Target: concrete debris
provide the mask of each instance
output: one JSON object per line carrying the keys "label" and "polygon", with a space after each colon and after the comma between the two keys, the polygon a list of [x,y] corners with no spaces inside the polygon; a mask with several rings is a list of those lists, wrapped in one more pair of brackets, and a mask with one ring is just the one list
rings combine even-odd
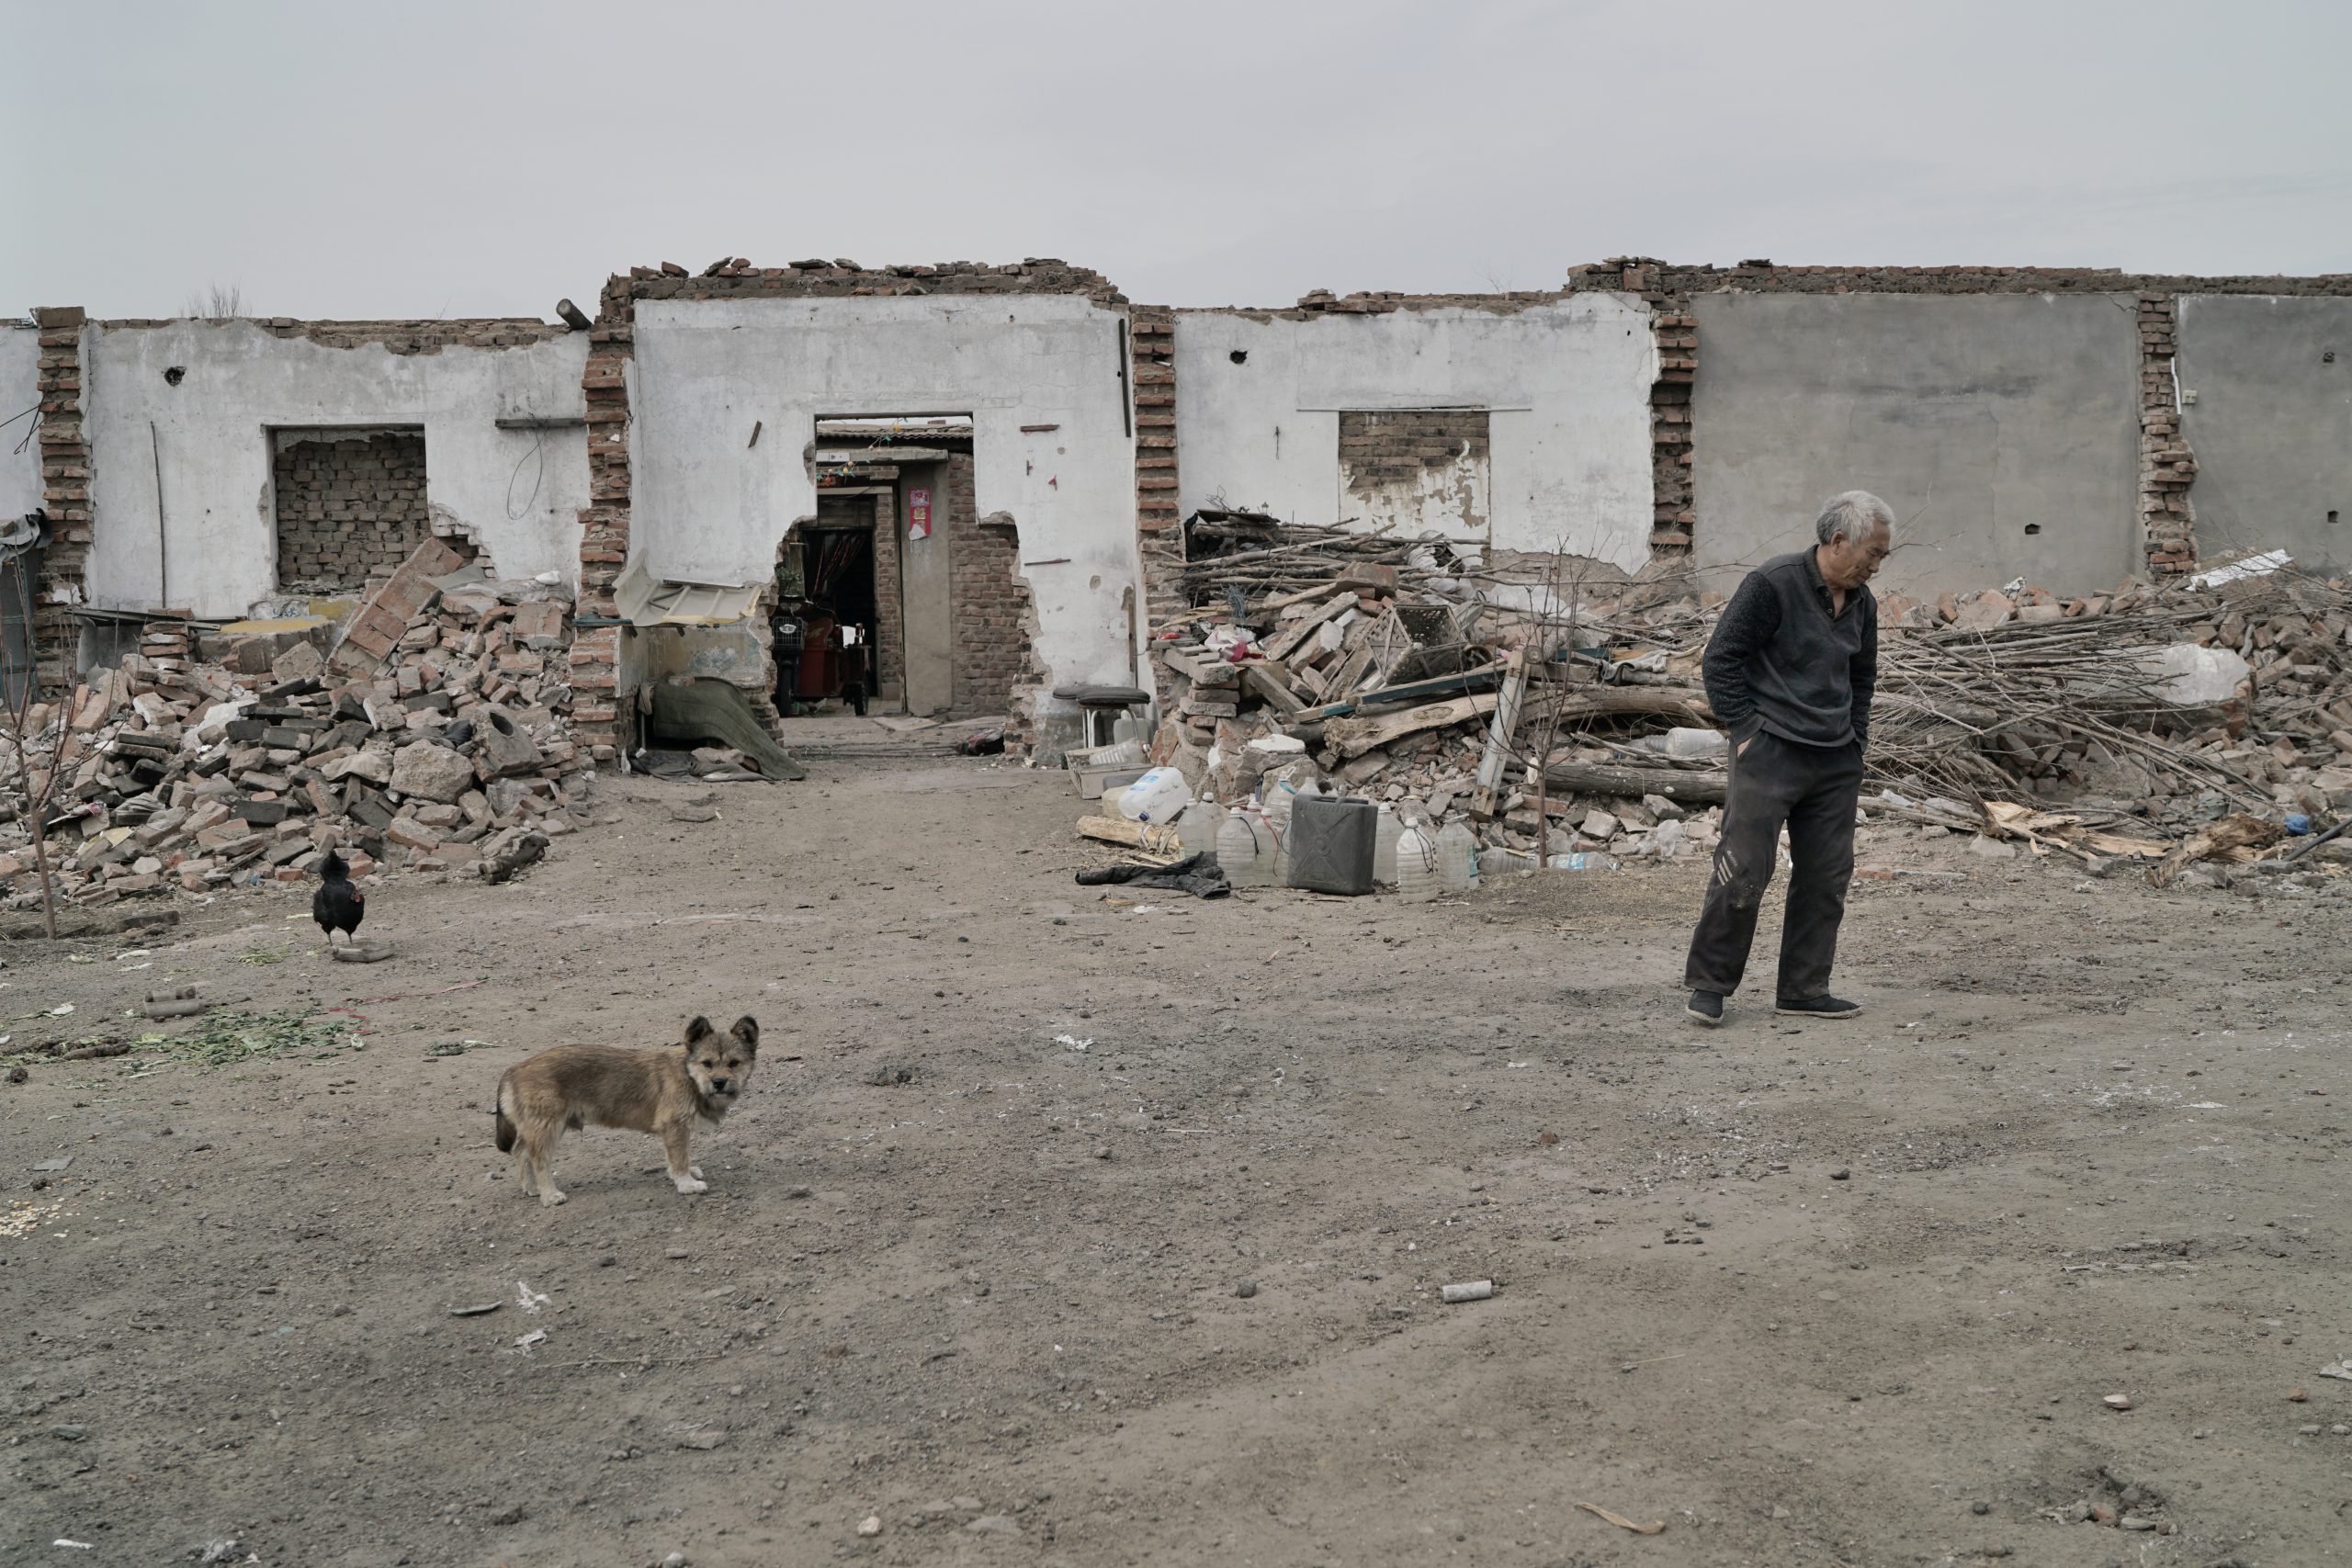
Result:
{"label": "concrete debris", "polygon": [[[461,592],[439,592],[424,575],[462,564],[445,543],[432,538],[339,628],[322,617],[258,633],[150,621],[137,651],[88,673],[69,697],[36,705],[28,716],[26,757],[0,744],[0,795],[62,766],[73,771],[55,794],[45,828],[51,868],[66,901],[85,905],[258,883],[307,881],[328,849],[343,853],[356,878],[398,868],[445,869],[503,882],[544,854],[550,832],[569,831],[593,776],[587,753],[568,733],[568,667],[533,642],[568,639],[569,607],[537,581],[469,581]],[[26,823],[0,843],[0,884],[6,908],[37,907],[40,897]]]}
{"label": "concrete debris", "polygon": [[[1179,770],[1197,800],[1185,818],[1248,808],[1282,834],[1283,800],[1304,791],[1358,795],[1432,833],[1462,821],[1476,837],[1483,867],[1567,863],[1577,854],[1675,859],[1712,853],[1728,777],[1700,667],[1724,595],[1679,592],[1673,583],[1566,581],[1556,561],[1531,568],[1492,561],[1471,541],[1358,535],[1238,511],[1201,512],[1187,523],[1189,606],[1155,643],[1166,716],[1141,761]],[[1880,599],[1881,671],[1871,739],[1872,773],[1895,785],[1870,808],[1967,834],[1987,857],[2064,850],[2095,868],[2112,856],[2154,859],[2193,839],[2188,857],[2243,862],[2289,852],[2240,831],[2199,838],[2225,818],[2254,814],[2300,835],[2352,808],[2352,588],[2300,575],[2274,551],[2224,570],[2064,600],[2023,581],[1929,603],[1892,592]]]}

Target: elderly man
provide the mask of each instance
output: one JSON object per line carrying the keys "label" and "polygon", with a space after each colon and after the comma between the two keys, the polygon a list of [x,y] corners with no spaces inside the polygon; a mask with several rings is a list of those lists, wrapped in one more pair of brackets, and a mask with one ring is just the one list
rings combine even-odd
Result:
{"label": "elderly man", "polygon": [[1829,980],[1853,863],[1853,835],[1876,671],[1876,602],[1865,587],[1892,549],[1893,513],[1878,497],[1856,490],[1830,499],[1816,517],[1816,547],[1770,559],[1745,579],[1724,609],[1703,658],[1707,699],[1729,737],[1729,788],[1713,872],[1686,964],[1689,1013],[1702,1025],[1716,1026],[1744,972],[1783,824],[1788,828],[1792,868],[1781,945],[1775,1011],[1820,1018],[1851,1018],[1861,1006],[1829,994]]}

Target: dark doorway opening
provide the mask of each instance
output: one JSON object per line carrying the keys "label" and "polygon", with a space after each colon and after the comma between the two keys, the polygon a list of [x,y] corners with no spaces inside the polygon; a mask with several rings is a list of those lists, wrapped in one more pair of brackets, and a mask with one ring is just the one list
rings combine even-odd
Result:
{"label": "dark doorway opening", "polygon": [[780,657],[777,706],[784,713],[838,699],[862,716],[876,683],[876,650],[878,616],[873,527],[809,525],[800,531],[801,592],[797,603],[787,601],[784,609],[799,621],[797,657],[788,663]]}

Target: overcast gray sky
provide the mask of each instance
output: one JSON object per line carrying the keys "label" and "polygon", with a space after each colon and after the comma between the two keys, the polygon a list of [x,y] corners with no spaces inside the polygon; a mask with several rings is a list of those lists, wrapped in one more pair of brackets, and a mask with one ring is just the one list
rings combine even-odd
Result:
{"label": "overcast gray sky", "polygon": [[590,307],[604,276],[631,264],[847,255],[866,264],[1056,255],[1099,269],[1138,301],[1282,305],[1308,289],[1553,288],[1571,264],[1629,252],[1692,262],[2079,265],[2204,273],[2352,271],[2352,129],[2343,99],[2352,8],[2339,0],[2173,4],[1525,3],[1029,3],[765,4],[113,0],[1,0],[0,310],[76,302],[103,316],[172,314],[209,281],[239,285],[251,313],[322,317],[550,314],[561,294]]}

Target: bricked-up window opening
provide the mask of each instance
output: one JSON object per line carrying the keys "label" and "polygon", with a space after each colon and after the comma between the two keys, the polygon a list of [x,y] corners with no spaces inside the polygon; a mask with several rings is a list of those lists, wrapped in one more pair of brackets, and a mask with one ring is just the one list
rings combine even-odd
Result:
{"label": "bricked-up window opening", "polygon": [[430,535],[426,448],[423,429],[378,427],[368,429],[281,429],[271,432],[278,585],[284,591],[350,591],[392,572]]}
{"label": "bricked-up window opening", "polygon": [[1408,536],[1434,530],[1453,536],[1486,535],[1489,523],[1491,485],[1488,413],[1485,409],[1426,410],[1341,411],[1338,418],[1342,513],[1367,525],[1390,525]]}

